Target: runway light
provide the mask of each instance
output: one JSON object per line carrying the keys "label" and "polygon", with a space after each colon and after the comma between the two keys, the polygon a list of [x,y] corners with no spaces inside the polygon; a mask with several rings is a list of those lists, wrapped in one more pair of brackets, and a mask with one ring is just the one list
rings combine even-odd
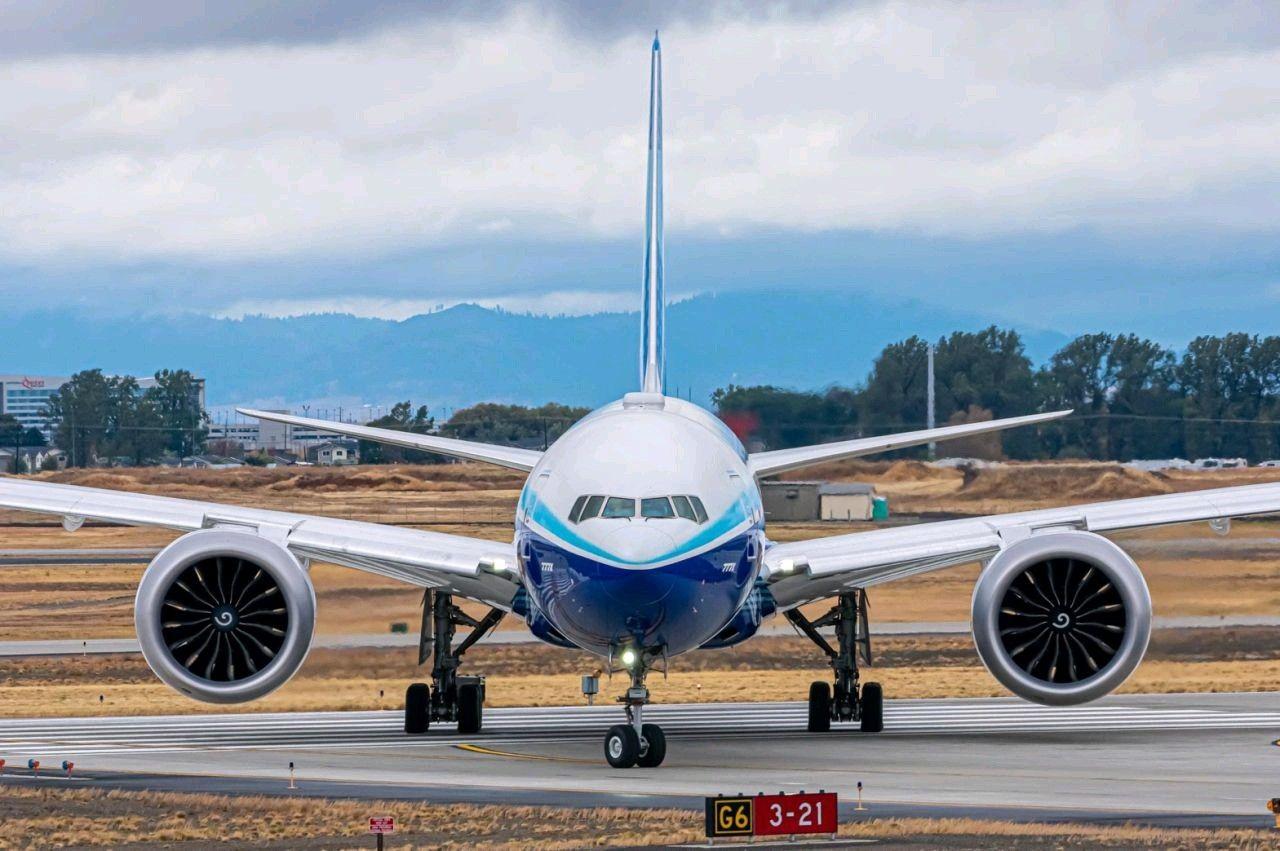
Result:
{"label": "runway light", "polygon": [[620,658],[623,665],[627,667],[633,666],[637,657],[635,652],[630,649],[626,649],[621,654]]}

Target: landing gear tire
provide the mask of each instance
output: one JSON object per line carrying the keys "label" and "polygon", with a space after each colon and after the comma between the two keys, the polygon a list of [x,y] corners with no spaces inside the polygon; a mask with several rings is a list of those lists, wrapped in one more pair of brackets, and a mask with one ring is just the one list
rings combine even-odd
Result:
{"label": "landing gear tire", "polygon": [[810,686],[808,701],[808,731],[813,732],[829,732],[831,724],[831,687],[827,682],[815,681]]}
{"label": "landing gear tire", "polygon": [[430,687],[424,683],[415,683],[408,686],[405,699],[404,724],[405,733],[414,735],[427,733],[430,723]]}
{"label": "landing gear tire", "polygon": [[860,708],[861,712],[860,725],[861,731],[865,733],[880,733],[883,729],[883,693],[880,683],[868,682],[863,685],[861,691]]}
{"label": "landing gear tire", "polygon": [[631,725],[615,725],[608,730],[604,743],[605,757],[612,768],[630,768],[636,764],[640,754],[640,738]]}
{"label": "landing gear tire", "polygon": [[666,751],[666,745],[665,734],[657,724],[642,724],[640,751],[636,760],[636,765],[640,767],[651,768],[660,766],[665,759]]}
{"label": "landing gear tire", "polygon": [[479,732],[482,727],[483,701],[483,690],[478,684],[463,684],[458,687],[458,732],[464,734],[471,734]]}

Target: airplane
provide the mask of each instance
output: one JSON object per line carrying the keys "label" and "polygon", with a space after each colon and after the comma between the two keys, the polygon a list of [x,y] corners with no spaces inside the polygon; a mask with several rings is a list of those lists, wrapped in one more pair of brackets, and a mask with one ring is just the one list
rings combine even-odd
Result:
{"label": "airplane", "polygon": [[[543,452],[247,409],[250,416],[527,472],[509,544],[373,523],[0,477],[0,507],[61,516],[64,528],[74,532],[86,519],[183,531],[149,563],[139,584],[133,614],[142,654],[161,680],[194,699],[221,704],[252,701],[283,685],[302,666],[316,623],[310,562],[322,561],[390,577],[424,589],[418,664],[432,661],[431,680],[406,687],[404,732],[414,736],[443,721],[468,734],[482,730],[486,681],[459,673],[465,652],[511,613],[547,644],[590,651],[630,684],[620,698],[626,719],[605,731],[604,757],[613,768],[660,766],[668,750],[662,728],[644,721],[647,676],[681,654],[748,641],[768,618],[781,614],[827,656],[833,676],[809,688],[807,729],[828,732],[834,722],[856,723],[867,734],[883,730],[883,689],[859,676],[870,652],[866,590],[891,581],[972,562],[983,565],[971,601],[973,639],[983,664],[1014,695],[1046,705],[1078,705],[1112,692],[1132,673],[1145,653],[1151,629],[1151,599],[1140,568],[1107,534],[1132,528],[1200,521],[1225,534],[1233,517],[1280,512],[1280,484],[1261,484],[896,527],[786,543],[769,541],[758,482],[809,465],[1056,420],[1069,410],[792,448],[750,452],[718,418],[698,405],[665,394],[661,53],[656,34],[651,53],[646,222],[639,388],[584,417]],[[454,601],[465,599],[489,606],[487,615],[473,618]],[[831,610],[812,619],[803,607],[827,600]]]}

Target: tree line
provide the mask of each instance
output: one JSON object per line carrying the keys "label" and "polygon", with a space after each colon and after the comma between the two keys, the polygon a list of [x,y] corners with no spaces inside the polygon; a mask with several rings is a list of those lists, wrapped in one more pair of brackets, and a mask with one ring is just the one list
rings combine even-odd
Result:
{"label": "tree line", "polygon": [[47,417],[56,423],[53,443],[67,453],[70,466],[89,466],[107,461],[119,461],[140,466],[168,454],[183,457],[195,454],[203,448],[208,434],[208,417],[201,404],[199,380],[186,370],[162,370],[154,374],[155,384],[143,390],[134,376],[106,376],[99,368],[79,372],[52,394],[46,404]]}
{"label": "tree line", "polygon": [[[1076,414],[1060,422],[947,445],[947,454],[989,457],[1129,460],[1136,458],[1246,457],[1254,461],[1280,457],[1280,338],[1238,333],[1198,337],[1181,353],[1133,334],[1088,333],[1071,340],[1037,368],[1026,355],[1018,332],[992,327],[976,332],[957,332],[935,341],[935,389],[938,426],[1068,408]],[[769,386],[731,386],[717,390],[711,399],[718,413],[745,441],[772,449],[920,428],[927,422],[927,366],[929,341],[917,336],[885,346],[863,383],[808,392]],[[920,456],[923,448],[901,453]]]}

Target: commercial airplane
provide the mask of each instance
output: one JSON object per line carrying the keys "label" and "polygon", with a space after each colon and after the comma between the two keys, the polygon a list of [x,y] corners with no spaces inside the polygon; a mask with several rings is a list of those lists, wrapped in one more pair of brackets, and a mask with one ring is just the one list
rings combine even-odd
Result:
{"label": "commercial airplane", "polygon": [[[590,651],[630,678],[622,701],[627,720],[607,730],[603,751],[612,767],[659,766],[667,750],[662,729],[643,720],[646,674],[685,652],[736,644],[754,636],[763,621],[779,612],[813,641],[831,662],[833,680],[812,683],[808,697],[808,729],[826,732],[833,722],[857,722],[863,732],[881,731],[883,698],[879,684],[860,681],[860,662],[869,661],[866,588],[921,573],[979,561],[983,566],[972,596],[972,625],[977,651],[992,674],[1013,693],[1041,704],[1076,705],[1110,693],[1130,675],[1145,653],[1151,626],[1151,601],[1140,568],[1105,534],[1138,527],[1203,520],[1225,533],[1232,517],[1280,512],[1280,483],[1228,488],[893,528],[787,543],[767,539],[758,480],[807,465],[1052,420],[1066,411],[750,454],[715,415],[664,393],[661,56],[656,37],[652,49],[646,235],[639,389],[585,417],[544,452],[248,410],[250,416],[526,471],[510,544],[369,523],[16,479],[0,478],[0,507],[59,515],[70,532],[87,519],[184,531],[144,572],[135,602],[135,624],[145,658],[162,681],[195,699],[217,703],[252,701],[283,685],[301,665],[312,640],[316,600],[307,567],[314,560],[348,566],[425,588],[419,663],[432,659],[431,683],[410,684],[405,695],[405,732],[422,734],[432,722],[455,722],[463,733],[481,730],[485,689],[483,678],[458,674],[463,654],[510,612],[546,643]],[[490,613],[473,619],[455,604],[457,597],[486,604]],[[800,607],[829,598],[831,611],[811,620]],[[470,634],[455,643],[458,626],[471,627]]]}

